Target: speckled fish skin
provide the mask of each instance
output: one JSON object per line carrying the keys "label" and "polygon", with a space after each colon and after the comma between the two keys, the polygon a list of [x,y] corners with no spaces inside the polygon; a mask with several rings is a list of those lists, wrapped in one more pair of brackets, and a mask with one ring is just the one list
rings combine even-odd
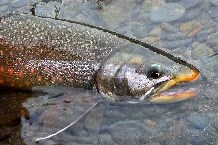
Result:
{"label": "speckled fish skin", "polygon": [[100,64],[111,52],[113,50],[124,43],[124,41],[118,40],[117,37],[107,33],[103,33],[95,29],[88,28],[84,26],[76,24],[72,24],[68,22],[58,21],[50,19],[24,15],[15,15],[2,21],[0,25],[0,84],[4,86],[8,86],[16,88],[30,89],[34,86],[41,85],[61,85],[78,87],[89,88],[94,88],[96,72],[98,69]]}
{"label": "speckled fish skin", "polygon": [[199,75],[199,71],[193,66],[184,62],[180,62],[174,58],[170,58],[162,55],[159,51],[150,51],[152,46],[142,44],[134,43],[128,38],[106,31],[82,24],[71,23],[67,21],[24,15],[15,15],[3,20],[0,25],[0,85],[14,88],[25,89],[30,89],[36,86],[46,86],[57,85],[78,87],[92,89],[97,88],[103,97],[113,100],[132,101],[130,100],[148,101],[159,103],[166,103],[180,101],[196,96],[197,92],[193,89],[186,90],[182,91],[166,92],[165,91],[181,83],[192,81],[197,79]]}

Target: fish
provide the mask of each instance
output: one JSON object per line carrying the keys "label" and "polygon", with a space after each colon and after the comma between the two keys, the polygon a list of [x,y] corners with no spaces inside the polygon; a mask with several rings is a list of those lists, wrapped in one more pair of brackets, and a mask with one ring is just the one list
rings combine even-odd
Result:
{"label": "fish", "polygon": [[136,39],[131,38],[113,31],[91,25],[73,21],[41,17],[22,14],[16,14],[9,17],[2,19],[0,25],[0,86],[24,90],[33,90],[34,87],[41,86],[63,86],[96,90],[106,99],[112,101],[120,101],[132,103],[152,102],[153,103],[171,103],[189,99],[197,95],[197,88],[190,88],[188,84],[198,80],[200,72],[196,67],[162,50]]}

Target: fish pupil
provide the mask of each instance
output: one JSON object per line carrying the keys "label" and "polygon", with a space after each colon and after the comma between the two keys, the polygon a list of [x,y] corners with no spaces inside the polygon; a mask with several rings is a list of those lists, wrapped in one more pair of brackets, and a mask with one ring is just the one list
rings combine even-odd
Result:
{"label": "fish pupil", "polygon": [[154,79],[158,79],[162,74],[157,68],[151,68],[148,72],[147,77],[150,78]]}

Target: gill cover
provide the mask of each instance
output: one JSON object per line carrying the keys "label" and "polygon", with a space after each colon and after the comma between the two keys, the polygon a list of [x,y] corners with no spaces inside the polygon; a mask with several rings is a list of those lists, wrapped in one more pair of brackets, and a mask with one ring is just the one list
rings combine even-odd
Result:
{"label": "gill cover", "polygon": [[[149,91],[151,91],[155,86],[160,84],[172,78],[173,71],[167,68],[173,68],[173,62],[167,59],[160,55],[150,51],[150,50],[144,48],[137,45],[133,45],[127,44],[129,45],[124,46],[118,51],[114,52],[104,63],[101,67],[97,75],[97,82],[98,88],[101,94],[108,99],[115,100],[129,101],[130,100],[138,100],[145,95],[149,95]],[[162,64],[161,59],[165,62],[166,66]],[[162,57],[160,58],[157,57]]]}

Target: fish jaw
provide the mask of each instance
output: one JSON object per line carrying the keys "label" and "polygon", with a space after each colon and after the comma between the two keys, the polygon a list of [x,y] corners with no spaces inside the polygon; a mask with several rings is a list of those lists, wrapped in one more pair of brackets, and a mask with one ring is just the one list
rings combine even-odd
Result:
{"label": "fish jaw", "polygon": [[200,74],[199,70],[195,69],[191,69],[187,67],[184,67],[180,70],[179,70],[177,74],[175,74],[173,78],[168,81],[165,82],[157,88],[151,93],[154,94],[150,97],[150,101],[154,103],[171,103],[186,100],[192,98],[196,96],[198,92],[198,90],[194,88],[190,88],[186,90],[176,89],[175,88],[172,92],[171,89],[172,88],[179,85],[180,84],[189,82],[193,82],[197,80],[199,78]]}

